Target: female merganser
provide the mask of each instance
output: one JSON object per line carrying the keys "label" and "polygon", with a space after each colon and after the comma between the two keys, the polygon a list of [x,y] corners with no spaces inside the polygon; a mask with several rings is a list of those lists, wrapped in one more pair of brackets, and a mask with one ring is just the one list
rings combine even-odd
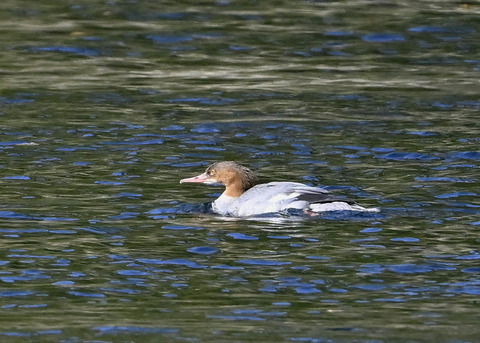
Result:
{"label": "female merganser", "polygon": [[343,199],[329,194],[327,190],[321,188],[308,186],[301,183],[291,182],[273,182],[257,185],[258,179],[251,170],[232,161],[213,163],[205,172],[197,176],[180,180],[181,183],[223,184],[226,188],[219,198],[212,203],[212,210],[218,214],[239,217],[244,217],[277,212],[290,209],[297,209],[309,214],[327,211],[355,211],[378,212],[377,208],[368,209],[358,205],[353,201]]}

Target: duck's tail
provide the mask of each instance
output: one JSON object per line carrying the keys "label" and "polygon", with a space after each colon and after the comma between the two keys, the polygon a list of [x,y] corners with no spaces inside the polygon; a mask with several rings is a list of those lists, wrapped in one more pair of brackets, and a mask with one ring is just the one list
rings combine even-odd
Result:
{"label": "duck's tail", "polygon": [[334,202],[322,203],[314,203],[310,204],[308,210],[314,212],[340,211],[351,211],[368,212],[375,213],[380,212],[380,208],[366,208],[355,203],[351,204],[346,202],[338,201],[332,201]]}

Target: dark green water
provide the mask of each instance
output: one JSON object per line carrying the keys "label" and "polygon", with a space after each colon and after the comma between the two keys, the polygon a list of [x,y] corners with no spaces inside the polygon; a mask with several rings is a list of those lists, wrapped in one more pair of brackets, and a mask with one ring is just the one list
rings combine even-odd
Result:
{"label": "dark green water", "polygon": [[[477,342],[480,334],[479,144],[480,6],[475,2],[273,1],[162,2],[150,1],[3,1],[0,7],[0,268],[0,340],[7,342],[268,342]],[[179,179],[199,174],[211,162],[234,159],[255,169],[264,181],[289,180],[321,186],[383,211],[377,215],[327,213],[318,219],[280,218],[239,220],[198,213],[198,204],[213,200],[222,189],[178,184]]]}

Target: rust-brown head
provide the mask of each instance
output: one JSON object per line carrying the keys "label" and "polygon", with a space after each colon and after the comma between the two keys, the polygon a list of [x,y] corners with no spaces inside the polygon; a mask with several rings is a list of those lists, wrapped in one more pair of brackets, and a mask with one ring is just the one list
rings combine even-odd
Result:
{"label": "rust-brown head", "polygon": [[226,186],[228,195],[233,196],[238,196],[256,184],[258,180],[254,173],[250,169],[240,165],[238,163],[231,161],[226,161],[222,162],[218,162],[211,165],[207,168],[205,172],[197,176],[180,180],[180,183],[193,183],[216,184],[222,184]]}

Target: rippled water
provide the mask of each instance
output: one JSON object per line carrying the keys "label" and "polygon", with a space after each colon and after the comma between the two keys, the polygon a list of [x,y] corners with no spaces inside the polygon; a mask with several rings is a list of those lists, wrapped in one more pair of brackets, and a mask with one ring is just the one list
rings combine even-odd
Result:
{"label": "rippled water", "polygon": [[[9,342],[42,341],[68,342],[249,341],[331,342],[475,342],[479,337],[480,263],[479,141],[480,7],[474,2],[406,1],[395,3],[356,1],[235,2],[33,1],[5,0],[1,5],[0,106],[0,232],[2,244],[0,259],[0,340]],[[263,181],[290,180],[324,187],[369,206],[382,208],[379,214],[326,213],[314,220],[284,216],[245,219],[223,218],[205,212],[205,204],[223,191],[217,188],[178,184],[179,179],[198,174],[210,163],[221,160],[237,160],[257,171]]]}

